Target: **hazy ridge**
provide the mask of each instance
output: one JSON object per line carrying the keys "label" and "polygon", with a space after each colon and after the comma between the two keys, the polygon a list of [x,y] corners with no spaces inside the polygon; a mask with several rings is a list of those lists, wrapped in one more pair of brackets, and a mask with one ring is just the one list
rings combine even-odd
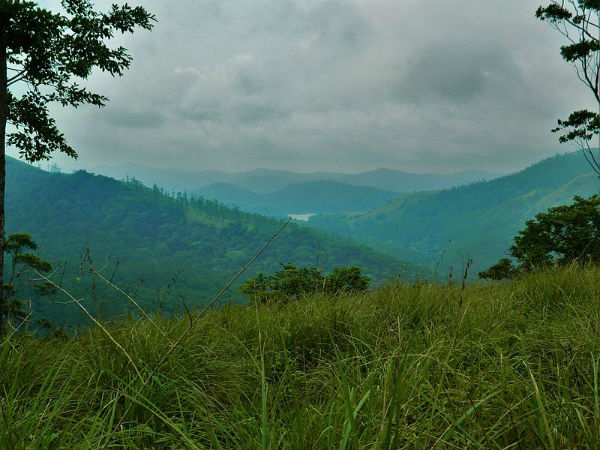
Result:
{"label": "hazy ridge", "polygon": [[515,234],[524,227],[525,221],[550,207],[571,202],[574,195],[588,196],[600,192],[600,182],[579,151],[548,158],[518,172],[489,181],[480,182],[441,191],[421,192],[401,196],[386,205],[365,213],[349,215],[345,214],[313,216],[310,220],[311,225],[356,238],[398,256],[433,267],[440,261],[446,269],[453,264],[455,268],[466,261],[469,257],[473,258],[476,268],[481,268],[505,256]]}
{"label": "hazy ridge", "polygon": [[448,188],[486,179],[493,179],[503,174],[477,170],[467,170],[448,175],[442,174],[417,174],[384,168],[355,174],[324,172],[301,173],[282,170],[259,169],[235,173],[220,171],[194,171],[174,169],[157,169],[135,164],[119,166],[97,166],[92,169],[94,172],[120,179],[127,177],[134,177],[149,186],[156,184],[170,190],[191,192],[214,183],[225,183],[258,193],[271,193],[284,188],[291,184],[306,183],[318,181],[334,181],[355,186],[367,186],[400,193]]}

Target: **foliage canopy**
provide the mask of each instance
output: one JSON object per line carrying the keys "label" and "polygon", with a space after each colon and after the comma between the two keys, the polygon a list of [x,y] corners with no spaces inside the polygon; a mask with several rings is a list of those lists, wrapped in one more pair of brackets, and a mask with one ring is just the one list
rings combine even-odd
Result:
{"label": "foliage canopy", "polygon": [[[27,233],[16,233],[8,236],[4,243],[4,251],[9,257],[9,277],[3,288],[5,299],[5,304],[3,322],[10,323],[11,319],[15,319],[15,328],[19,328],[23,322],[28,322],[32,311],[32,302],[39,298],[53,295],[56,289],[48,282],[32,283],[29,278],[37,278],[35,272],[45,274],[52,272],[52,265],[35,254],[30,252],[37,249],[37,245]],[[49,326],[49,321],[42,321],[44,326]]]}
{"label": "foliage canopy", "polygon": [[509,259],[505,258],[501,260],[486,271],[479,274],[480,278],[497,279],[512,278],[516,274],[551,265],[564,265],[575,261],[596,263],[600,263],[600,196],[594,195],[587,199],[576,195],[573,204],[554,207],[543,213],[537,214],[534,219],[526,222],[526,226],[514,239],[514,244],[510,249],[511,256],[517,260],[519,264],[515,269]]}
{"label": "foliage canopy", "polygon": [[[130,65],[132,59],[124,47],[112,48],[106,43],[118,33],[132,33],[136,27],[152,29],[154,17],[142,7],[120,6],[115,5],[106,13],[95,11],[91,2],[87,0],[62,0],[63,15],[40,7],[33,1],[4,1],[0,6],[0,51],[9,74],[6,79],[7,97],[0,107],[7,112],[7,120],[16,130],[7,135],[7,144],[16,147],[24,158],[32,162],[49,158],[50,152],[59,151],[73,157],[78,156],[58,128],[48,109],[51,104],[77,107],[83,104],[103,106],[108,99],[81,86],[78,80],[87,79],[95,68],[119,77]],[[21,81],[27,88],[19,95],[9,88]]]}

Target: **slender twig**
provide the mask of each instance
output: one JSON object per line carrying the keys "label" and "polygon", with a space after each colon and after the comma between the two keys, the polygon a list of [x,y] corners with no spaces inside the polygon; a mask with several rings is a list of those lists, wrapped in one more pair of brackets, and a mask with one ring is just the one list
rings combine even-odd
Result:
{"label": "slender twig", "polygon": [[138,308],[138,309],[142,314],[171,344],[172,342],[168,337],[164,331],[158,326],[146,312],[134,299],[134,298],[125,292],[120,288],[104,277],[101,273],[96,271],[89,263],[85,263],[88,265],[90,272],[98,277],[102,281],[125,297]]}
{"label": "slender twig", "polygon": [[30,312],[21,322],[17,327],[12,327],[13,329],[12,333],[11,333],[7,336],[6,336],[1,339],[0,348],[7,342],[8,342],[11,337],[15,334],[17,333],[20,328],[29,318],[32,314],[32,312]]}
{"label": "slender twig", "polygon": [[113,280],[119,265],[120,261],[117,261],[115,265],[115,267],[110,279],[111,284]]}
{"label": "slender twig", "polygon": [[72,294],[60,286],[59,286],[50,279],[45,276],[34,269],[34,270],[39,277],[47,282],[70,298],[73,303],[77,304],[92,321],[104,332],[113,343],[116,347],[120,349],[126,357],[134,369],[137,375],[143,383],[144,380],[139,370],[126,350],[117,342],[103,325],[95,319],[83,305],[80,300],[76,299]]}
{"label": "slender twig", "polygon": [[7,80],[7,86],[9,86],[19,81],[25,77],[27,71],[25,70],[21,70],[20,72],[11,77]]}

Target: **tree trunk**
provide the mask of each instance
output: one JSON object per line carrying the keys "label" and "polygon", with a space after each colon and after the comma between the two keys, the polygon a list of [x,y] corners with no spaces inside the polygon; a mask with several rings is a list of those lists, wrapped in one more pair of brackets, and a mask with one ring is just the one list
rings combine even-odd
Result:
{"label": "tree trunk", "polygon": [[5,229],[5,185],[6,163],[5,153],[6,139],[6,128],[8,112],[7,79],[7,52],[6,31],[6,27],[1,27],[0,32],[0,337],[4,336],[6,327],[5,320],[6,314],[4,290],[4,251]]}

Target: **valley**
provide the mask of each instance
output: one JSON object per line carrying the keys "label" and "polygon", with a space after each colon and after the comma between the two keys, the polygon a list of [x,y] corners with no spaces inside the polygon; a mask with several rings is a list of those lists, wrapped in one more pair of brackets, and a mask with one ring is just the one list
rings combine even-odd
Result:
{"label": "valley", "polygon": [[[550,207],[570,202],[574,195],[588,196],[598,192],[597,180],[580,152],[572,152],[548,158],[513,174],[501,176],[484,172],[468,171],[450,176],[409,174],[385,169],[351,176],[332,173],[299,174],[294,172],[261,170],[237,174],[202,172],[185,176],[180,171],[156,170],[135,166],[112,168],[113,172],[144,181],[161,180],[172,185],[177,173],[181,192],[187,192],[250,212],[280,218],[291,216],[301,225],[349,237],[382,253],[426,267],[439,277],[445,277],[451,270],[460,271],[469,259],[473,260],[472,276],[504,256],[514,236],[527,220]],[[217,176],[229,181],[216,183]],[[195,186],[208,182],[203,188]],[[482,180],[486,175],[492,179]]]}
{"label": "valley", "polygon": [[[280,220],[243,212],[200,197],[182,195],[171,197],[157,187],[149,188],[136,181],[125,182],[81,171],[72,174],[50,173],[14,159],[7,159],[7,233],[29,233],[38,244],[40,255],[58,268],[55,276],[73,295],[83,297],[99,317],[111,319],[131,312],[121,295],[89,273],[88,262],[123,289],[134,294],[144,308],[169,314],[184,314],[186,307],[194,309],[205,304],[258,252],[265,242],[282,224]],[[311,229],[292,223],[278,237],[239,282],[259,272],[273,272],[283,264],[290,263],[301,266],[317,266],[323,270],[353,264],[361,267],[373,280],[374,285],[398,277],[408,280],[430,277],[431,270],[371,249],[348,238],[338,237],[329,232]],[[57,325],[87,324],[87,318],[73,305],[65,306],[41,299],[34,305],[38,315],[50,318]],[[239,303],[243,299],[236,291],[236,285],[231,288],[223,299],[223,303]],[[101,302],[94,304],[94,298],[102,298]]]}

